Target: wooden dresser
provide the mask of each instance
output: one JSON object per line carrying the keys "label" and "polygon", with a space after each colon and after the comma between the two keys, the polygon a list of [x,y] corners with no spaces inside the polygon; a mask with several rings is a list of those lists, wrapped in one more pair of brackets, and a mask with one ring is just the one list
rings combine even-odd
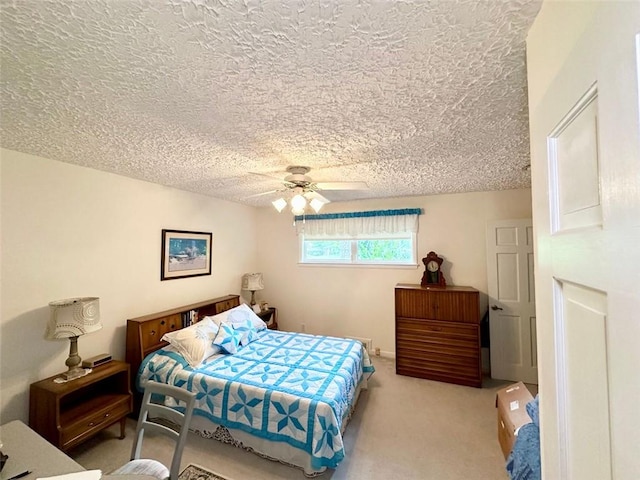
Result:
{"label": "wooden dresser", "polygon": [[412,284],[397,284],[395,290],[396,332],[396,374],[405,375],[477,387],[481,387],[482,381],[481,372],[479,291],[473,288],[460,286],[436,287],[424,287]]}

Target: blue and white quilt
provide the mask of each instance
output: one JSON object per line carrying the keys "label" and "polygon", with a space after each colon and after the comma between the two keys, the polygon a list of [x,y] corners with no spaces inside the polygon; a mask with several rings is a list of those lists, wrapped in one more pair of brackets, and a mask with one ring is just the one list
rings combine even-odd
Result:
{"label": "blue and white quilt", "polygon": [[160,350],[147,357],[141,365],[138,380],[138,387],[149,379],[185,388],[197,394],[194,415],[201,415],[218,424],[238,429],[271,441],[284,442],[311,455],[311,464],[314,469],[335,468],[344,457],[342,425],[349,416],[364,374],[374,371],[360,342],[354,340],[267,330],[262,330],[257,339],[234,354],[221,355],[197,369],[191,368],[181,355],[174,351]]}

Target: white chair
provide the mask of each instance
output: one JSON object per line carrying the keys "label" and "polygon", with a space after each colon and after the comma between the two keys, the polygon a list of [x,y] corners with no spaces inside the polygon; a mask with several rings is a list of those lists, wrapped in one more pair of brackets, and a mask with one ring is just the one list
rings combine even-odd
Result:
{"label": "white chair", "polygon": [[[183,451],[186,440],[195,402],[195,394],[173,386],[163,384],[153,381],[147,381],[145,388],[136,430],[136,437],[132,448],[131,461],[111,473],[111,475],[129,475],[133,474],[153,476],[159,480],[178,480],[180,465]],[[141,458],[143,438],[146,432],[160,433],[168,436],[174,440],[176,444],[170,469],[158,461],[150,459]],[[163,404],[151,402],[157,402],[159,397],[163,402],[166,397],[171,397],[184,406],[184,413]]]}

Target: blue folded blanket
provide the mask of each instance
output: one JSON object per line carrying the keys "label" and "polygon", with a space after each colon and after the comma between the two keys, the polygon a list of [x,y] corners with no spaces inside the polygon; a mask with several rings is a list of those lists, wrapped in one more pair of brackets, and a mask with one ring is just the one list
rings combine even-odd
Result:
{"label": "blue folded blanket", "polygon": [[530,402],[526,406],[527,412],[533,421],[520,427],[514,446],[507,460],[506,469],[509,474],[511,480],[541,480],[540,444],[539,427],[538,402],[538,395]]}
{"label": "blue folded blanket", "polygon": [[535,425],[539,427],[539,394],[534,399],[526,405],[526,409],[528,414],[532,420]]}

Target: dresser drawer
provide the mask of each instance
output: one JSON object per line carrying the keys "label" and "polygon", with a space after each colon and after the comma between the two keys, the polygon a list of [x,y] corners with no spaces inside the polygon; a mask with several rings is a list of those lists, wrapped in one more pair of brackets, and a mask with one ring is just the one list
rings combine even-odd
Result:
{"label": "dresser drawer", "polygon": [[421,289],[405,289],[397,288],[395,292],[395,304],[397,317],[420,318],[428,318],[443,321],[479,324],[480,320],[479,309],[479,291],[472,289],[450,287],[452,288],[427,290]]}
{"label": "dresser drawer", "polygon": [[66,450],[75,445],[81,442],[98,431],[128,415],[131,411],[131,395],[105,395],[99,398],[93,399],[80,405],[76,408],[61,415],[61,441],[62,449]]}
{"label": "dresser drawer", "polygon": [[[420,342],[398,340],[396,350],[396,354],[398,358],[436,359],[446,362],[449,356],[456,357],[466,358],[472,361],[477,361],[479,356],[479,348],[474,346],[466,345],[457,345],[449,343],[437,342],[429,342],[427,338],[426,341]],[[456,362],[461,361],[456,358]]]}
{"label": "dresser drawer", "polygon": [[405,342],[413,342],[419,344],[436,344],[440,343],[448,345],[465,346],[475,348],[479,348],[479,326],[477,325],[453,322],[444,322],[432,320],[407,318],[397,318],[396,329],[396,341],[400,343]]}
{"label": "dresser drawer", "polygon": [[481,386],[481,381],[480,366],[477,359],[474,361],[465,360],[457,364],[454,358],[448,357],[445,361],[417,359],[404,357],[396,360],[396,371],[398,374],[434,380],[448,382],[477,387]]}
{"label": "dresser drawer", "polygon": [[403,357],[396,363],[400,366],[404,366],[419,369],[438,371],[462,374],[468,374],[477,375],[478,363],[477,359],[471,359],[467,357],[455,356],[439,357],[426,355],[421,357]]}
{"label": "dresser drawer", "polygon": [[398,365],[403,361],[414,362],[418,364],[426,364],[434,362],[440,365],[454,365],[474,367],[478,365],[478,354],[477,350],[471,349],[440,349],[436,348],[424,349],[412,348],[412,346],[399,345],[397,352]]}

